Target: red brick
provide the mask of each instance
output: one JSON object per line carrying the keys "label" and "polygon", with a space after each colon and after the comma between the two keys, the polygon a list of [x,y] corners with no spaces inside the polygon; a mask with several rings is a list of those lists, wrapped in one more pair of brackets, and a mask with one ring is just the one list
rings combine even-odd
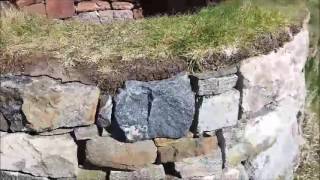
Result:
{"label": "red brick", "polygon": [[48,17],[53,18],[62,18],[60,19],[71,17],[73,16],[75,12],[74,1],[75,0],[46,0],[46,8]]}
{"label": "red brick", "polygon": [[31,4],[33,5],[23,7],[22,10],[25,12],[33,14],[44,15],[45,17],[46,13],[45,6],[43,3],[38,3],[40,4]]}

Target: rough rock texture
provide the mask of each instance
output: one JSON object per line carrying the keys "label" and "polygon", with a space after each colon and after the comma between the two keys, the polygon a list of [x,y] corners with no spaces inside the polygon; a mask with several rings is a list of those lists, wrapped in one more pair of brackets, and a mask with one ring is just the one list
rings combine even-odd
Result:
{"label": "rough rock texture", "polygon": [[77,180],[106,180],[107,174],[106,172],[98,170],[88,170],[79,168],[78,171]]}
{"label": "rough rock texture", "polygon": [[37,3],[39,4],[34,4],[27,6],[26,6],[21,9],[25,12],[32,14],[42,15],[46,16],[46,13],[45,4],[41,3]]}
{"label": "rough rock texture", "polygon": [[74,133],[76,140],[86,140],[95,138],[99,136],[99,133],[96,125],[90,125],[92,126],[83,127],[79,127],[74,129]]}
{"label": "rough rock texture", "polygon": [[196,74],[191,75],[191,77],[193,89],[199,96],[210,95],[219,94],[229,90],[236,86],[236,85],[238,78],[235,74],[238,70],[234,67],[232,68],[225,69],[218,71],[208,72],[204,73]]}
{"label": "rough rock texture", "polygon": [[[237,165],[242,161],[246,161],[246,169],[250,178],[255,179],[277,179],[281,178],[290,179],[293,177],[293,171],[299,156],[299,146],[301,142],[301,136],[299,128],[304,107],[305,92],[305,88],[303,68],[308,54],[308,32],[303,30],[294,36],[292,41],[286,44],[276,52],[271,52],[270,54],[251,58],[243,62],[240,67],[240,72],[242,77],[243,91],[243,95],[242,108],[244,113],[242,118],[247,118],[247,123],[245,126],[242,139],[228,151],[227,158],[229,165]],[[273,72],[266,75],[265,72]]]}
{"label": "rough rock texture", "polygon": [[102,167],[108,167],[127,170],[134,170],[146,166],[155,162],[157,154],[157,150],[155,145],[154,145],[153,141],[149,140],[145,141],[141,141],[134,143],[123,143],[116,140],[110,137],[99,137],[88,141],[86,145],[86,158],[89,163],[95,166]]}
{"label": "rough rock texture", "polygon": [[205,156],[194,157],[190,158],[183,159],[182,161],[176,162],[174,163],[175,167],[175,169],[179,174],[182,179],[221,179],[222,173],[222,159],[220,150],[218,148],[213,154]]}
{"label": "rough rock texture", "polygon": [[22,131],[27,129],[40,132],[46,130],[50,130],[62,127],[72,127],[84,125],[89,125],[94,123],[97,104],[98,104],[99,90],[97,87],[84,85],[79,83],[62,83],[45,76],[39,77],[13,76],[0,77],[1,86],[0,87],[0,111],[10,123],[10,129],[13,131]]}
{"label": "rough rock texture", "polygon": [[199,107],[199,111],[197,117],[198,122],[196,131],[200,133],[207,131],[211,131],[235,125],[237,124],[239,109],[240,94],[239,91],[233,89],[224,93],[214,96],[199,97],[198,101]]}
{"label": "rough rock texture", "polygon": [[77,156],[77,147],[70,135],[48,136],[31,136],[27,134],[23,133],[9,133],[1,136],[0,158],[1,169],[11,171],[19,171],[25,173],[31,174],[35,176],[39,176],[56,178],[67,177],[72,177],[76,176],[78,163]]}
{"label": "rough rock texture", "polygon": [[9,125],[7,121],[4,117],[2,113],[0,111],[0,131],[8,131],[9,129]]}
{"label": "rough rock texture", "polygon": [[129,10],[133,9],[134,5],[132,3],[126,2],[119,2],[115,1],[117,2],[112,2],[111,4],[113,9],[118,10]]}
{"label": "rough rock texture", "polygon": [[173,162],[181,160],[185,158],[197,156],[206,155],[211,153],[218,149],[218,143],[216,137],[209,137],[205,138],[183,138],[175,140],[173,139],[165,139],[161,138],[159,139],[155,139],[155,143],[158,148],[158,157],[157,162],[162,163]]}
{"label": "rough rock texture", "polygon": [[46,0],[46,10],[48,17],[53,18],[68,18],[73,16],[75,12],[74,1],[75,0]]}
{"label": "rough rock texture", "polygon": [[126,81],[126,88],[122,90],[115,99],[115,113],[114,111],[115,120],[120,127],[124,132],[127,140],[132,141],[159,137],[178,138],[183,137],[188,131],[193,120],[195,104],[194,95],[191,89],[189,80],[187,75],[181,75],[174,78],[161,81],[146,82],[132,81]]}
{"label": "rough rock texture", "polygon": [[140,169],[136,171],[131,172],[115,171],[111,171],[110,174],[109,179],[112,180],[139,180],[137,179],[146,180],[164,180],[165,178],[165,173],[164,169],[162,165],[150,165],[150,166]]}
{"label": "rough rock texture", "polygon": [[57,129],[50,131],[48,131],[44,132],[38,134],[42,136],[47,136],[58,135],[65,134],[73,132],[73,129],[71,128],[68,128],[64,129]]}
{"label": "rough rock texture", "polygon": [[98,117],[96,121],[97,126],[100,127],[105,128],[110,126],[111,124],[112,109],[113,107],[112,101],[112,97],[110,96],[102,96],[100,99],[99,108]]}
{"label": "rough rock texture", "polygon": [[0,179],[3,180],[49,180],[49,178],[43,177],[37,177],[26,174],[21,173],[17,172],[6,171],[0,170]]}
{"label": "rough rock texture", "polygon": [[113,16],[114,20],[128,20],[133,19],[133,12],[130,10],[115,10],[117,11],[113,11]]}

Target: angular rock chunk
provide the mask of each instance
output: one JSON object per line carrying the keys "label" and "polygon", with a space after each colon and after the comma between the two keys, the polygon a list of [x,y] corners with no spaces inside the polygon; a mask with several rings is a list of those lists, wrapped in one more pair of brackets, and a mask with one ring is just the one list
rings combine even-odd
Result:
{"label": "angular rock chunk", "polygon": [[214,152],[214,153],[207,156],[202,156],[183,159],[182,161],[176,162],[174,163],[175,167],[175,169],[179,174],[182,179],[201,179],[205,178],[214,179],[221,179],[222,173],[222,158],[220,150],[219,149]]}
{"label": "angular rock chunk", "polygon": [[111,4],[113,9],[118,10],[129,10],[133,9],[134,5],[132,3],[126,2],[112,2]]}
{"label": "angular rock chunk", "polygon": [[123,143],[116,140],[110,137],[99,137],[88,141],[86,145],[86,160],[93,165],[100,167],[108,167],[127,170],[134,170],[148,165],[154,163],[157,155],[157,151],[156,147],[153,142],[150,140],[133,143]]}
{"label": "angular rock chunk", "polygon": [[235,74],[237,72],[237,68],[236,67],[232,67],[230,68],[226,68],[221,70],[209,72],[194,74],[190,76],[192,84],[193,89],[196,93],[196,94],[200,96],[220,94],[231,89],[236,86],[236,85],[238,78]]}
{"label": "angular rock chunk", "polygon": [[92,139],[99,136],[99,133],[97,127],[95,125],[91,125],[91,126],[75,128],[74,133],[76,140],[85,140]]}
{"label": "angular rock chunk", "polygon": [[9,125],[7,121],[4,117],[2,113],[0,111],[0,131],[5,131],[6,133],[9,129]]}
{"label": "angular rock chunk", "polygon": [[130,10],[113,10],[113,18],[116,20],[128,20],[133,19],[133,12]]}
{"label": "angular rock chunk", "polygon": [[100,92],[97,87],[84,85],[79,83],[63,83],[45,76],[39,77],[15,76],[0,77],[1,86],[0,87],[0,111],[9,122],[11,131],[23,131],[30,130],[39,132],[56,129],[62,127],[72,127],[94,124],[96,109]]}
{"label": "angular rock chunk", "polygon": [[216,137],[209,137],[205,138],[183,138],[175,140],[171,139],[165,139],[161,138],[159,139],[155,139],[155,143],[158,148],[158,159],[159,163],[162,163],[173,162],[181,160],[185,158],[197,156],[206,155],[211,153],[218,149],[218,143]]}
{"label": "angular rock chunk", "polygon": [[43,132],[38,134],[38,135],[43,136],[47,136],[58,135],[67,134],[73,132],[73,129],[71,128],[67,128],[69,129],[57,129],[50,131]]}
{"label": "angular rock chunk", "polygon": [[198,121],[197,128],[197,132],[201,133],[205,131],[211,131],[226,127],[232,126],[237,124],[239,108],[239,104],[240,94],[238,91],[234,89],[221,94],[214,96],[204,97],[200,97],[198,102],[199,104],[199,113],[197,117]]}
{"label": "angular rock chunk", "polygon": [[178,138],[185,136],[191,126],[194,114],[195,104],[194,95],[191,89],[189,78],[185,75],[181,75],[167,80],[149,82],[129,81],[126,82],[126,88],[122,90],[115,99],[115,120],[125,134],[127,140],[132,141],[155,138],[157,137]]}
{"label": "angular rock chunk", "polygon": [[109,179],[112,180],[132,180],[143,179],[148,180],[146,179],[155,180],[164,180],[166,175],[164,169],[162,165],[151,165],[148,167],[146,167],[136,171],[131,172],[117,171],[112,171],[111,170]]}
{"label": "angular rock chunk", "polygon": [[21,133],[9,133],[1,136],[0,159],[1,169],[11,171],[17,171],[34,175],[35,176],[49,177],[54,178],[71,177],[75,177],[77,173],[77,168],[78,164],[77,157],[77,146],[70,135],[48,136],[32,136],[27,134]]}
{"label": "angular rock chunk", "polygon": [[112,109],[113,107],[112,101],[112,97],[110,96],[103,96],[100,98],[100,102],[98,116],[96,123],[98,127],[100,127],[105,128],[110,126],[111,124]]}

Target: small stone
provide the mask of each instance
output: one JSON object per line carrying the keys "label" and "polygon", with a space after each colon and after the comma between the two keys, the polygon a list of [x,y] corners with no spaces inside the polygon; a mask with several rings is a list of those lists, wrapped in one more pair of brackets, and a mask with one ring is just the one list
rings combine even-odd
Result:
{"label": "small stone", "polygon": [[113,13],[113,19],[118,20],[128,20],[133,19],[133,12],[130,10],[114,10]]}
{"label": "small stone", "polygon": [[133,15],[134,19],[140,19],[144,18],[143,12],[142,8],[137,8],[139,9],[133,9]]}
{"label": "small stone", "polygon": [[94,125],[90,125],[92,126],[83,127],[79,127],[74,129],[74,133],[76,140],[86,140],[95,138],[99,136],[99,133],[97,127]]}
{"label": "small stone", "polygon": [[107,167],[126,170],[135,170],[146,166],[154,163],[157,155],[157,149],[153,142],[154,141],[149,140],[145,141],[141,141],[134,143],[123,143],[116,140],[110,137],[98,137],[87,141],[86,146],[86,160],[91,164],[98,167]]}
{"label": "small stone", "polygon": [[22,10],[27,13],[41,15],[46,16],[46,12],[45,5],[42,3],[37,3],[39,4],[34,4],[27,6],[22,7]]}
{"label": "small stone", "polygon": [[46,136],[33,136],[23,133],[9,133],[1,136],[0,157],[1,170],[17,171],[37,176],[56,178],[69,177],[75,177],[77,173],[78,164],[77,155],[77,146],[70,135]]}
{"label": "small stone", "polygon": [[76,11],[78,12],[82,12],[95,11],[99,9],[99,8],[98,4],[94,1],[82,1],[81,3],[80,1],[76,7]]}
{"label": "small stone", "polygon": [[112,97],[110,96],[101,96],[100,100],[99,109],[98,117],[96,121],[97,126],[100,127],[105,128],[110,126],[111,124],[111,118],[113,105],[112,102]]}
{"label": "small stone", "polygon": [[213,179],[221,179],[222,173],[222,158],[220,149],[217,149],[215,152],[209,155],[189,158],[184,159],[178,162],[174,162],[175,168],[175,169],[179,174],[182,179],[202,179],[206,178]]}
{"label": "small stone", "polygon": [[39,177],[31,176],[31,175],[18,172],[14,172],[8,171],[0,170],[0,179],[3,180],[49,180],[49,178],[45,177]]}
{"label": "small stone", "polygon": [[191,78],[193,86],[193,90],[197,93],[198,96],[213,95],[220,94],[227,91],[233,89],[231,88],[235,87],[238,79],[237,75],[233,74],[231,75],[229,75],[221,77],[216,77],[212,76],[211,78],[209,75],[209,77],[202,75],[192,75]]}
{"label": "small stone", "polygon": [[187,75],[179,75],[179,76],[165,80],[159,81],[143,82],[137,81],[127,81],[125,89],[122,89],[115,99],[115,113],[114,111],[115,121],[124,133],[128,141],[135,141],[144,139],[148,139],[160,137],[173,138],[180,138],[185,136],[188,132],[194,118],[195,106],[194,94],[191,89],[190,81]]}
{"label": "small stone", "polygon": [[134,5],[132,3],[128,2],[112,2],[111,4],[113,9],[116,10],[129,10],[133,9]]}
{"label": "small stone", "polygon": [[158,157],[157,159],[159,163],[175,162],[176,161],[182,160],[182,159],[191,157],[204,155],[209,154],[213,152],[218,149],[218,143],[216,137],[208,137],[204,138],[183,138],[174,140],[172,139],[159,138],[155,139],[155,143],[158,148]]}
{"label": "small stone", "polygon": [[78,174],[76,179],[79,180],[105,180],[107,176],[107,173],[103,171],[99,170],[91,170],[83,169],[79,168],[78,170]]}
{"label": "small stone", "polygon": [[199,113],[197,119],[198,119],[197,132],[201,133],[205,131],[212,131],[223,128],[233,126],[237,124],[239,108],[240,94],[237,90],[231,90],[221,94],[215,96],[203,97],[199,98],[197,103],[199,103]]}
{"label": "small stone", "polygon": [[112,180],[134,180],[143,179],[148,180],[146,179],[155,180],[164,180],[165,178],[165,173],[164,169],[162,165],[150,165],[150,166],[140,169],[136,171],[131,172],[117,171],[112,171],[111,170],[109,179]]}
{"label": "small stone", "polygon": [[46,0],[46,9],[48,17],[53,18],[59,18],[57,19],[64,18],[68,18],[73,16],[75,12],[74,1],[75,0]]}

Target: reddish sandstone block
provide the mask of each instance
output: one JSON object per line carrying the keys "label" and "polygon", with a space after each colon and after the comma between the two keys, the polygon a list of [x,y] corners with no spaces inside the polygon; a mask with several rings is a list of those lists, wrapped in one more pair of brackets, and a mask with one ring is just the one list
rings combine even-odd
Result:
{"label": "reddish sandstone block", "polygon": [[111,8],[111,6],[109,2],[105,1],[96,1],[97,5],[99,6],[99,10],[110,10]]}
{"label": "reddish sandstone block", "polygon": [[41,3],[44,1],[42,0],[16,0],[15,3],[19,8],[20,8],[34,4]]}
{"label": "reddish sandstone block", "polygon": [[101,10],[106,10],[111,9],[110,3],[106,1],[101,1],[94,0],[90,1],[85,1],[79,2],[77,6],[76,7],[76,11],[79,12],[85,12]]}
{"label": "reddish sandstone block", "polygon": [[145,16],[143,16],[143,12],[142,8],[138,8],[140,9],[133,9],[133,15],[134,19],[141,19]]}
{"label": "reddish sandstone block", "polygon": [[48,17],[53,18],[65,18],[72,17],[74,14],[75,13],[74,0],[46,0],[46,8]]}
{"label": "reddish sandstone block", "polygon": [[128,2],[112,2],[112,8],[116,10],[130,10],[134,8],[134,5],[132,3]]}
{"label": "reddish sandstone block", "polygon": [[33,4],[28,6],[24,6],[22,9],[23,11],[28,13],[42,15],[46,16],[46,12],[45,5],[42,3],[38,3],[40,4]]}

